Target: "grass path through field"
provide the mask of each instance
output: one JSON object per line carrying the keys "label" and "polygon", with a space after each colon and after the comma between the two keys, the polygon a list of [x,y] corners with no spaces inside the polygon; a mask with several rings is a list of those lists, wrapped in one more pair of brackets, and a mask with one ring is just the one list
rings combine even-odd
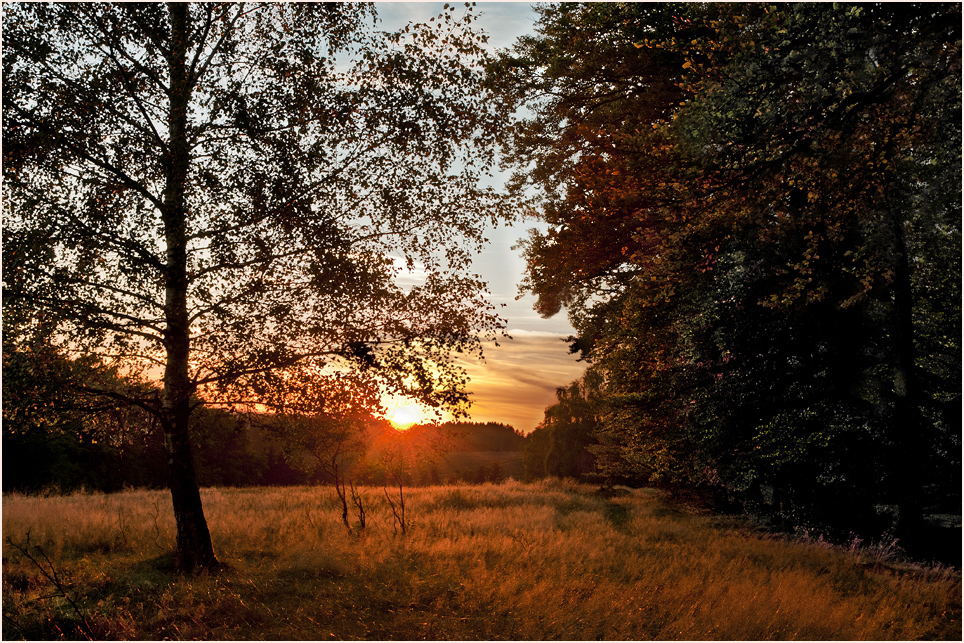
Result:
{"label": "grass path through field", "polygon": [[65,582],[81,614],[11,545],[4,543],[4,639],[77,637],[82,614],[95,637],[111,639],[224,639],[315,640],[334,639],[403,640],[506,639],[518,640],[761,639],[961,639],[961,577],[958,571],[884,562],[867,551],[857,553],[755,535],[734,519],[688,513],[663,503],[652,489],[614,498],[600,497],[592,487],[548,480],[543,483],[430,487],[407,490],[408,535],[397,534],[382,489],[364,489],[369,514],[366,532],[347,534],[329,488],[207,489],[202,492],[216,549],[225,568],[215,574],[187,577],[163,571],[174,540],[169,497],[163,492],[144,491],[53,497],[3,496],[3,534],[13,542],[39,544]]}

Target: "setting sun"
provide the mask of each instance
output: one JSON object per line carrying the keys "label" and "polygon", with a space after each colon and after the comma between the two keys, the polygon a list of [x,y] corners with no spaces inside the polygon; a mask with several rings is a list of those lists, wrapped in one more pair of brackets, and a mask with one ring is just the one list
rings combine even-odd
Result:
{"label": "setting sun", "polygon": [[424,421],[426,418],[421,406],[414,404],[408,404],[389,409],[387,416],[395,427],[402,430],[407,429],[414,424]]}

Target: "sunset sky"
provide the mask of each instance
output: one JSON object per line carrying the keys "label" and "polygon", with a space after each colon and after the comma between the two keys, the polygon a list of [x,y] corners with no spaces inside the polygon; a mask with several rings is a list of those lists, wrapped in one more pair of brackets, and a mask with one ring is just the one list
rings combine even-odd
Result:
{"label": "sunset sky", "polygon": [[[562,340],[574,332],[564,313],[550,319],[543,319],[531,308],[535,298],[528,296],[516,301],[518,286],[526,267],[518,252],[510,249],[530,228],[539,225],[534,221],[521,221],[512,226],[503,226],[486,235],[492,241],[476,262],[475,270],[487,279],[494,305],[506,304],[499,314],[507,320],[507,330],[512,340],[499,341],[500,347],[488,346],[484,363],[466,362],[465,366],[471,378],[470,390],[473,394],[472,420],[480,422],[503,422],[527,434],[541,421],[545,408],[555,402],[555,388],[568,384],[582,374],[586,366],[568,353],[568,345]],[[537,17],[528,2],[478,2],[473,10],[481,16],[478,22],[490,38],[489,45],[493,50],[511,47],[518,36],[531,32]],[[445,2],[378,2],[376,6],[382,22],[380,28],[391,30],[402,27],[409,21],[422,22],[442,12]],[[458,2],[456,12],[464,11],[464,3]]]}

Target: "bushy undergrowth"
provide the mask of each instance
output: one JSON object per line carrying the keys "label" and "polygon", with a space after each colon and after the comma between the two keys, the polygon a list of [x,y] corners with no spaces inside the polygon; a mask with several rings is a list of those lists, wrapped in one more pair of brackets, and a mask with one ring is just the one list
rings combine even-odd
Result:
{"label": "bushy undergrowth", "polygon": [[[183,577],[168,570],[174,531],[169,495],[159,490],[43,497],[8,494],[3,498],[3,638],[164,639],[541,639],[959,639],[961,634],[961,575],[953,569],[919,567],[884,559],[879,550],[846,549],[758,536],[737,520],[684,511],[663,503],[652,489],[607,499],[589,487],[565,481],[544,481],[533,484],[425,487],[406,491],[409,527],[405,536],[395,533],[392,513],[381,488],[362,489],[369,511],[366,530],[345,530],[333,491],[325,488],[205,489],[202,494],[222,568],[214,573]],[[56,584],[41,572],[47,559],[59,576]],[[31,553],[41,565],[31,562],[14,544]]]}

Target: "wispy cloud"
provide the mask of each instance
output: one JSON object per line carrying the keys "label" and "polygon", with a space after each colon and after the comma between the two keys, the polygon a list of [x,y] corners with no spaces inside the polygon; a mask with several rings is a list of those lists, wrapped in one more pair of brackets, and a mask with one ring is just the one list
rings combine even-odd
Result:
{"label": "wispy cloud", "polygon": [[558,387],[566,385],[581,376],[586,367],[585,363],[577,361],[577,357],[569,353],[567,345],[560,334],[520,330],[510,330],[513,340],[500,340],[500,346],[488,345],[485,350],[485,362],[462,361],[469,375],[473,403],[471,414],[473,421],[486,422],[491,421],[507,423],[528,434],[542,420],[545,408],[556,402],[555,392]]}

